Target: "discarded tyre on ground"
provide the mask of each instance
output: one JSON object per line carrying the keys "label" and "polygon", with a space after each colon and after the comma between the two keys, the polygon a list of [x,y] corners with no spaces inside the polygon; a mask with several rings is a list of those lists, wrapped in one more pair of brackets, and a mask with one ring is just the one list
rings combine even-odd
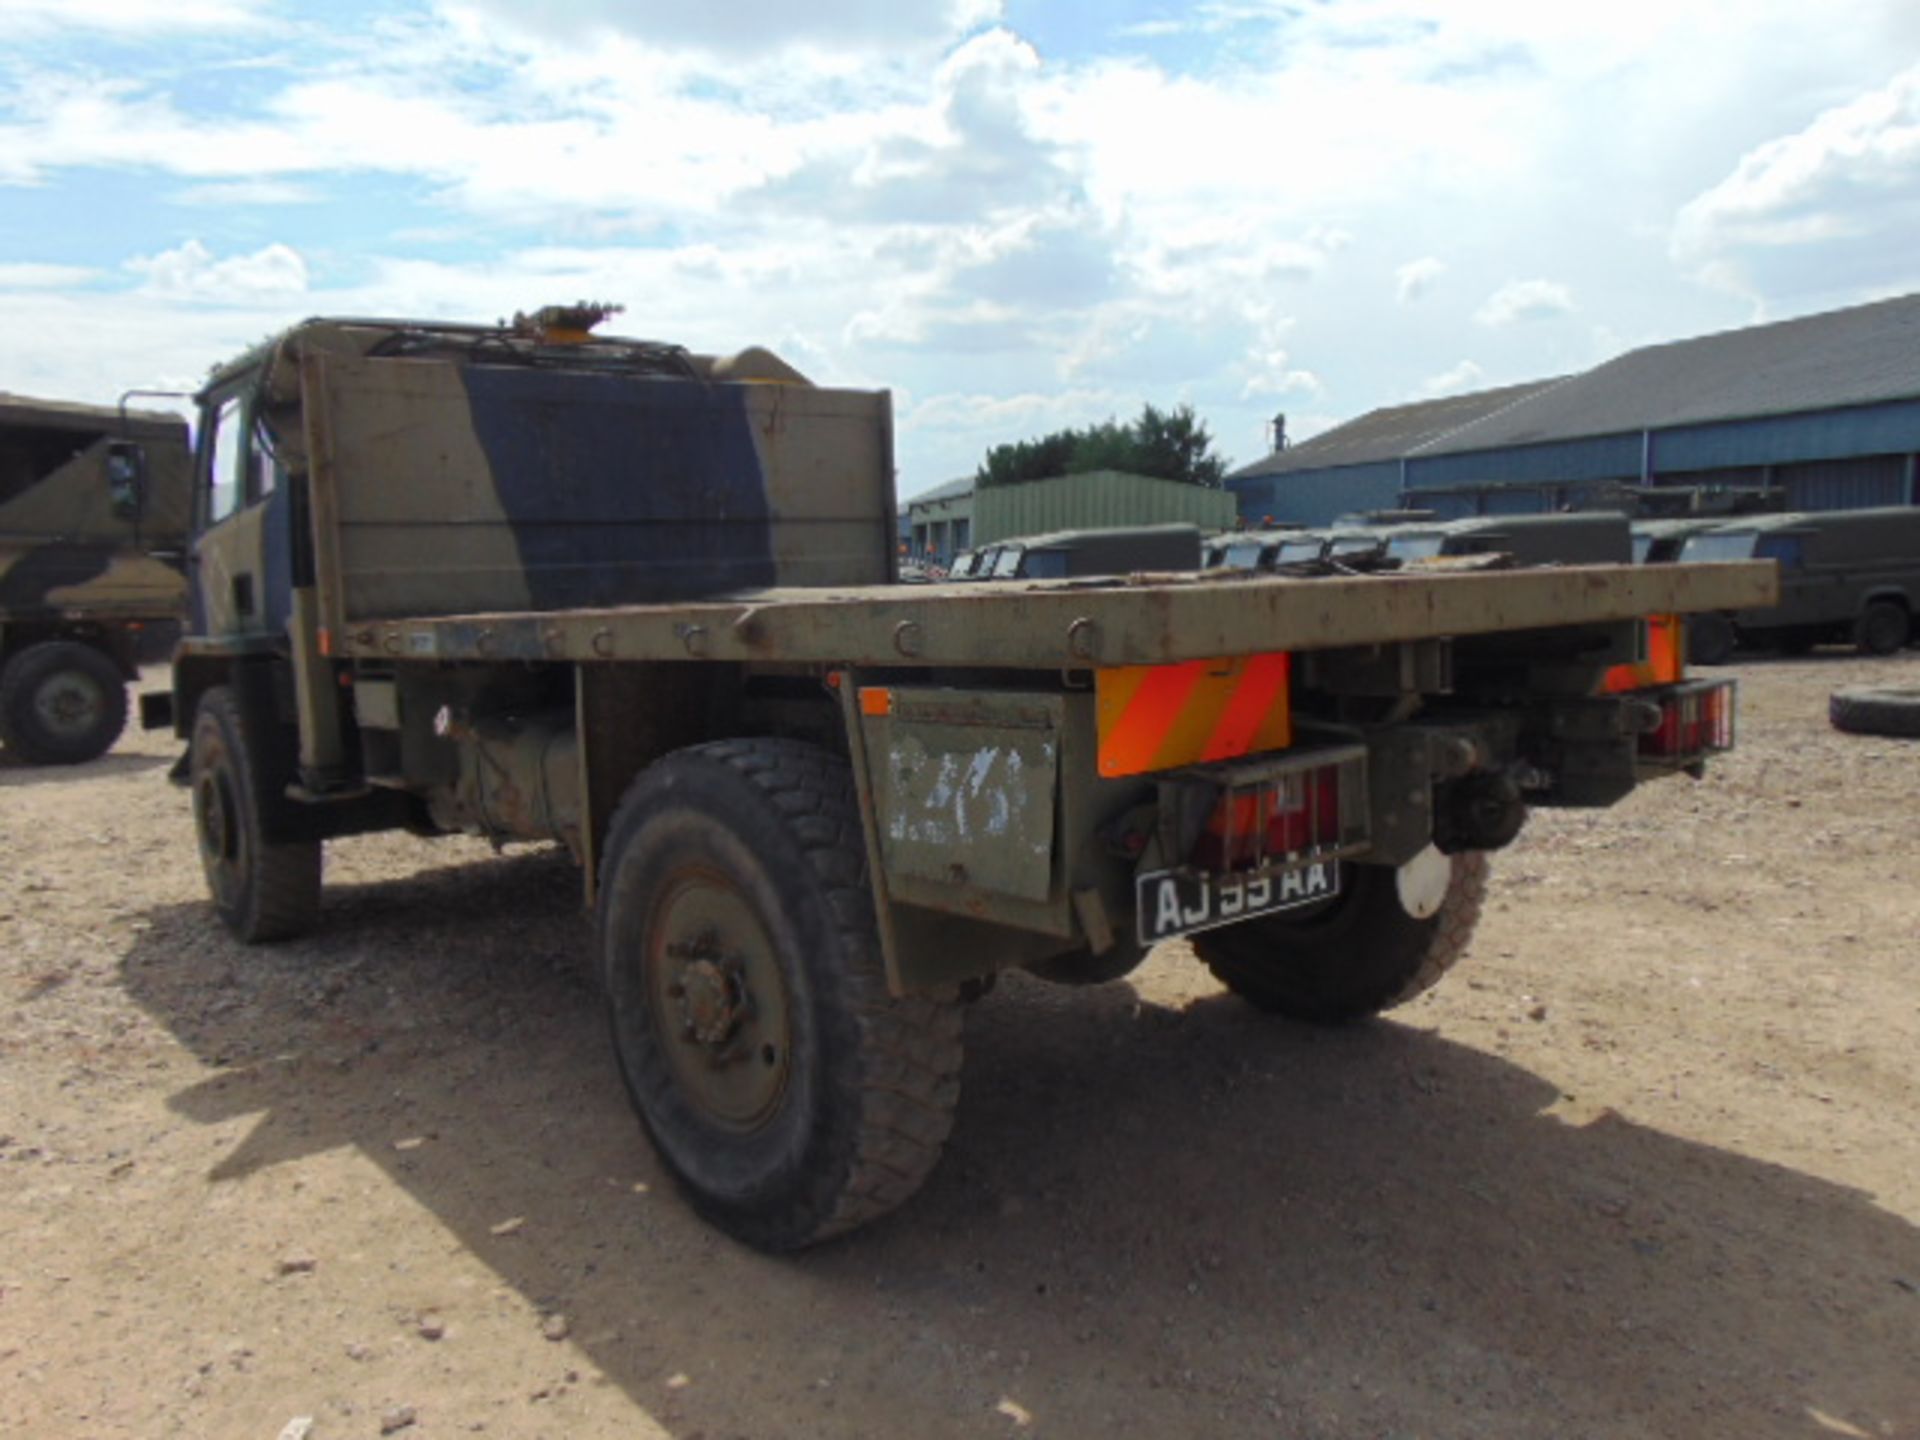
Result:
{"label": "discarded tyre on ground", "polygon": [[1853,686],[1834,691],[1829,700],[1829,718],[1835,728],[1852,733],[1898,737],[1920,737],[1920,688],[1903,688],[1872,686]]}

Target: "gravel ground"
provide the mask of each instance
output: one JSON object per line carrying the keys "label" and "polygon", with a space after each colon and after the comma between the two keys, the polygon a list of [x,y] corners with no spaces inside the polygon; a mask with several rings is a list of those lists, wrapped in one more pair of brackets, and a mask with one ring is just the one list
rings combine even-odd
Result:
{"label": "gravel ground", "polygon": [[1705,781],[1651,785],[1611,812],[1543,814],[1496,864],[1492,903],[1466,962],[1435,992],[1378,1023],[1324,1032],[1261,1018],[1223,993],[1178,945],[1126,982],[1076,993],[1013,977],[969,1014],[969,1077],[949,1153],[922,1196],[887,1222],[796,1260],[768,1260],[705,1230],[674,1196],[624,1104],[584,964],[588,935],[574,872],[549,853],[375,836],[331,846],[323,930],[301,943],[248,951],[227,941],[204,904],[183,791],[165,784],[171,741],[131,734],[105,759],[73,771],[0,770],[0,1433],[33,1437],[672,1436],[680,1440],[828,1436],[1168,1435],[1326,1437],[1920,1436],[1920,986],[1920,743],[1841,736],[1825,724],[1826,692],[1845,682],[1920,683],[1920,654],[1873,663],[1838,654],[1743,666],[1743,746]]}

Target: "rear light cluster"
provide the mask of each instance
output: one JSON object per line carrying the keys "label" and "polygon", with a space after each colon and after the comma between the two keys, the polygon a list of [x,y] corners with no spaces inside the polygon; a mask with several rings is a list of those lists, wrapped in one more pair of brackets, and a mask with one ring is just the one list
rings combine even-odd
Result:
{"label": "rear light cluster", "polygon": [[1279,774],[1227,785],[1221,791],[1192,852],[1191,864],[1210,873],[1253,870],[1277,863],[1296,863],[1350,851],[1365,841],[1367,813],[1364,762],[1346,755],[1324,763],[1307,763]]}
{"label": "rear light cluster", "polygon": [[1686,762],[1732,749],[1734,743],[1735,681],[1698,682],[1675,688],[1660,698],[1661,717],[1658,725],[1640,737],[1639,752],[1644,759]]}

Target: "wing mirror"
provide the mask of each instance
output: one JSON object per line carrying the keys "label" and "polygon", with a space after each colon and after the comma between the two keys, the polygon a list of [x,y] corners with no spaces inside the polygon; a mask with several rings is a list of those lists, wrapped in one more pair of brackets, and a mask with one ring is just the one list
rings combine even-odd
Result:
{"label": "wing mirror", "polygon": [[111,441],[108,446],[105,468],[111,511],[116,519],[137,523],[143,515],[146,490],[146,457],[143,447],[132,441]]}

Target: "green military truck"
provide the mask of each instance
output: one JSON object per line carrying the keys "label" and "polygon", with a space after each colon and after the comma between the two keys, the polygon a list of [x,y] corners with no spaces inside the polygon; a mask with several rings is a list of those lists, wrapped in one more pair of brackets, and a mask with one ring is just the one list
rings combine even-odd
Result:
{"label": "green military truck", "polygon": [[705,1216],[754,1246],[789,1250],[857,1226],[907,1199],[938,1158],[957,1096],[964,1002],[1014,965],[1068,985],[1112,980],[1176,936],[1253,1005],[1320,1022],[1366,1016],[1422,992],[1459,958],[1483,901],[1489,852],[1514,838],[1531,804],[1608,805],[1646,778],[1697,769],[1732,740],[1732,684],[1688,681],[1649,644],[1649,616],[1762,603],[1773,593],[1769,566],[1577,567],[1421,576],[1192,575],[896,586],[890,397],[811,385],[763,351],[723,357],[589,334],[585,314],[545,312],[508,328],[349,320],[304,323],[216,372],[201,399],[194,622],[150,718],[186,739],[198,846],[218,917],[248,942],[293,936],[321,919],[322,845],[335,836],[395,827],[564,844],[582,868],[613,1047],[632,1100],[664,1163]]}
{"label": "green military truck", "polygon": [[187,425],[179,417],[0,395],[0,741],[14,758],[33,764],[73,764],[93,759],[111,747],[127,721],[126,687],[149,637],[177,626],[187,595],[179,560],[187,538],[189,477]]}

